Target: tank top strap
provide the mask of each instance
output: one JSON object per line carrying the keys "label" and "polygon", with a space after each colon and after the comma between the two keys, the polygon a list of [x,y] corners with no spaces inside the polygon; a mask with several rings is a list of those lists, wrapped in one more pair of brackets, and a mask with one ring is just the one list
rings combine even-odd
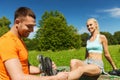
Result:
{"label": "tank top strap", "polygon": [[99,41],[100,41],[100,34],[97,34],[96,40]]}

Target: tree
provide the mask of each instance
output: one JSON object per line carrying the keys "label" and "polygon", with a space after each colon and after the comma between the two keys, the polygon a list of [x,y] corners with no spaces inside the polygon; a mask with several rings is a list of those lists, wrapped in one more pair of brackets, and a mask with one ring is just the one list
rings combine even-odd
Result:
{"label": "tree", "polygon": [[89,34],[88,33],[85,33],[81,34],[82,46],[86,47],[84,46],[86,46],[86,42],[89,36]]}
{"label": "tree", "polygon": [[9,30],[11,28],[8,26],[12,23],[4,16],[1,18],[0,19],[0,36],[1,36]]}
{"label": "tree", "polygon": [[77,30],[72,26],[68,26],[65,18],[63,15],[64,14],[59,13],[58,11],[54,11],[48,12],[47,11],[43,14],[42,18],[43,19],[39,21],[40,27],[39,25],[40,29],[37,32],[36,37],[35,37],[38,41],[39,44],[38,47],[39,50],[60,50],[74,48],[78,48],[82,45],[80,45],[81,41],[80,40],[80,36],[77,34]]}
{"label": "tree", "polygon": [[23,38],[24,41],[26,45],[26,48],[29,50],[37,50],[37,44],[38,44],[35,38],[31,39],[27,38]]}
{"label": "tree", "polygon": [[114,39],[116,39],[116,43],[119,44],[120,44],[120,31],[116,31],[113,36],[114,36]]}

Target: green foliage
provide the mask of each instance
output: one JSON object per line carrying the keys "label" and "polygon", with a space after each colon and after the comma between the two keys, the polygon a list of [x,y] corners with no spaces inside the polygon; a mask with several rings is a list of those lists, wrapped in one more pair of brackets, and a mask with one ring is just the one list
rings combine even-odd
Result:
{"label": "green foliage", "polygon": [[86,46],[86,42],[89,37],[89,34],[88,33],[85,33],[81,34],[82,46],[86,47],[84,46]]}
{"label": "green foliage", "polygon": [[[37,66],[38,66],[39,62],[38,64],[37,58],[37,55],[41,54],[47,57],[49,57],[55,62],[57,66],[69,66],[70,64],[70,60],[73,59],[77,59],[84,60],[85,56],[85,47],[80,47],[82,48],[78,49],[65,50],[54,52],[50,50],[48,51],[34,51],[36,50],[32,51],[29,51],[29,59],[31,64]],[[120,57],[119,59],[120,55],[120,45],[111,45],[113,46],[109,46],[109,51],[113,60],[118,68],[120,67],[119,60],[120,62]],[[108,61],[107,61],[105,57],[103,57],[104,64],[105,70],[105,71],[109,71],[113,69],[112,68]]]}
{"label": "green foliage", "polygon": [[25,38],[23,39],[25,43],[27,48],[30,50],[36,50],[37,48],[37,43],[36,39],[32,38],[34,39]]}
{"label": "green foliage", "polygon": [[113,36],[114,36],[115,40],[116,38],[116,43],[119,44],[120,44],[120,31],[116,31]]}
{"label": "green foliage", "polygon": [[10,29],[9,26],[11,22],[5,17],[3,16],[4,17],[0,18],[0,36],[2,36],[4,34]]}
{"label": "green foliage", "polygon": [[0,36],[1,36],[7,32],[9,30],[8,27],[4,26],[5,27],[0,27]]}
{"label": "green foliage", "polygon": [[61,50],[75,48],[80,48],[81,44],[81,40],[79,34],[77,33],[77,29],[73,28],[75,27],[71,25],[72,26],[68,26],[65,19],[63,15],[57,11],[53,12],[52,10],[50,13],[46,12],[44,14],[42,17],[42,20],[39,21],[40,25],[39,27],[41,28],[37,31],[36,38],[38,42],[38,50],[50,50],[54,51],[57,50]]}
{"label": "green foliage", "polygon": [[12,23],[4,16],[1,18],[0,19],[0,27],[4,27],[5,26],[10,27],[8,26]]}
{"label": "green foliage", "polygon": [[46,19],[49,19],[51,17],[55,17],[60,18],[65,24],[66,22],[66,20],[64,16],[62,16],[64,15],[57,11],[49,11],[51,12],[45,11],[43,15],[42,16],[42,20],[39,20],[39,22],[40,26],[38,27],[43,27],[46,21]]}

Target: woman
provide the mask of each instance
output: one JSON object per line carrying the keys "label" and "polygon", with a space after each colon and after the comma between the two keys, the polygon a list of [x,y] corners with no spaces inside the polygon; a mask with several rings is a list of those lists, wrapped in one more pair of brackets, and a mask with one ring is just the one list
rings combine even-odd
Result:
{"label": "woman", "polygon": [[91,35],[90,36],[88,40],[87,39],[86,52],[85,61],[78,60],[76,59],[72,59],[70,64],[71,70],[71,72],[69,74],[68,80],[78,80],[84,73],[84,75],[93,76],[101,74],[103,71],[104,73],[104,65],[102,59],[102,54],[104,50],[104,55],[107,60],[108,60],[111,65],[113,69],[113,70],[117,69],[109,53],[108,48],[108,43],[106,37],[104,35],[100,34],[99,30],[99,26],[97,20],[93,18],[89,18],[91,19],[88,19],[87,23],[86,23],[88,31],[89,31]]}

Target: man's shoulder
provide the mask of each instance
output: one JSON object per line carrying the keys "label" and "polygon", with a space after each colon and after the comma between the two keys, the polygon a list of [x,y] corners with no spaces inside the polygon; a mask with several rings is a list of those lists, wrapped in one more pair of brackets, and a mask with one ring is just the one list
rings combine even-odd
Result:
{"label": "man's shoulder", "polygon": [[14,45],[17,40],[17,38],[13,36],[10,32],[5,33],[1,38],[0,36],[0,46],[3,45],[12,45],[10,44]]}

